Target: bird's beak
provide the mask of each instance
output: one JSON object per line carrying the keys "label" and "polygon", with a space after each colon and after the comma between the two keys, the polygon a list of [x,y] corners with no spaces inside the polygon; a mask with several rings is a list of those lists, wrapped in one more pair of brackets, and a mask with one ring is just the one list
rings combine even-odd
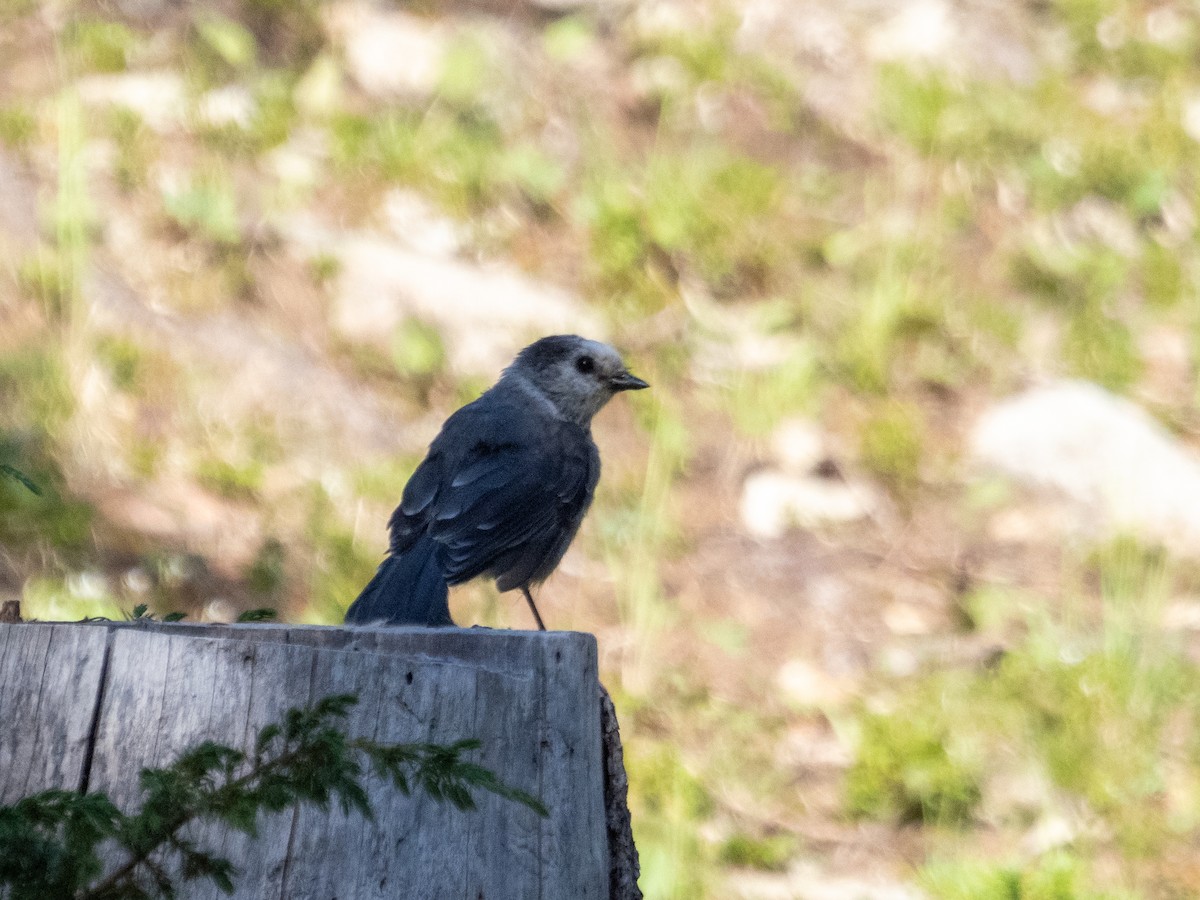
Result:
{"label": "bird's beak", "polygon": [[650,386],[648,383],[626,371],[620,373],[608,379],[608,383],[615,391],[636,390],[646,389]]}

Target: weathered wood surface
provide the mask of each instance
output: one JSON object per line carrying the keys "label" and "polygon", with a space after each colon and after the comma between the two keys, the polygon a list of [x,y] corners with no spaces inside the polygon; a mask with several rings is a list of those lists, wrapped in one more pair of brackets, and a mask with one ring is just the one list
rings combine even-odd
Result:
{"label": "weathered wood surface", "polygon": [[[463,813],[418,793],[407,798],[380,781],[370,787],[376,819],[306,808],[265,818],[256,840],[214,829],[197,837],[220,849],[241,869],[237,896],[247,898],[521,898],[609,898],[610,880],[595,642],[591,635],[455,629],[324,628],[269,625],[221,626],[125,623],[0,625],[0,804],[48,787],[103,789],[124,809],[136,799],[139,768],[168,763],[178,752],[206,738],[248,749],[258,728],[292,708],[338,692],[360,695],[347,730],[379,740],[447,742],[472,736],[484,742],[479,760],[508,782],[541,797],[551,811],[545,820],[519,804],[481,793],[477,812]],[[188,897],[222,897],[216,890],[196,889]]]}

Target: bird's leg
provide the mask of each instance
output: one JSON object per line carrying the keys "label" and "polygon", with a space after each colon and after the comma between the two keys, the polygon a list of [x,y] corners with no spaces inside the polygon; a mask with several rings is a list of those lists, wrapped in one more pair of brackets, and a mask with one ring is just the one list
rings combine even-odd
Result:
{"label": "bird's leg", "polygon": [[543,631],[547,630],[539,613],[533,599],[529,589],[527,585],[522,585],[521,589],[527,601],[535,619],[539,630]]}

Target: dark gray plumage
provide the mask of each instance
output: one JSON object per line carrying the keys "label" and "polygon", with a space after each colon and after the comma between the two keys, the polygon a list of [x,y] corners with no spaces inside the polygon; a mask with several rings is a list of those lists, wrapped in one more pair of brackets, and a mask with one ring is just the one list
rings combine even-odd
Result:
{"label": "dark gray plumage", "polygon": [[389,555],[345,615],[347,623],[451,625],[446,588],[485,575],[495,578],[500,591],[522,589],[539,627],[545,629],[528,588],[552,574],[575,535],[590,504],[600,473],[599,453],[590,433],[591,418],[618,392],[649,386],[629,373],[615,349],[571,334],[543,338],[521,351],[491,390],[450,416],[406,486],[400,504],[391,517]]}

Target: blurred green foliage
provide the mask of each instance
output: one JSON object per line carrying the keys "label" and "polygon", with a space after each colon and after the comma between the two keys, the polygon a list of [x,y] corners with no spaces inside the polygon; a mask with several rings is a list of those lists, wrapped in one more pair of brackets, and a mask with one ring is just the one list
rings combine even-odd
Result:
{"label": "blurred green foliage", "polygon": [[0,106],[0,142],[11,149],[18,150],[28,146],[33,140],[37,125],[34,115],[27,109],[20,106],[6,106]]}
{"label": "blurred green foliage", "polygon": [[924,428],[918,409],[893,402],[878,410],[863,426],[861,450],[862,460],[867,469],[879,477],[899,495],[909,498],[918,485],[924,440]]}
{"label": "blurred green foliage", "polygon": [[62,36],[63,53],[83,70],[106,73],[122,72],[126,69],[139,41],[139,36],[133,29],[120,22],[101,20],[74,19],[70,21]]}
{"label": "blurred green foliage", "polygon": [[164,192],[163,202],[166,213],[179,227],[201,239],[219,246],[237,244],[240,239],[237,199],[232,181],[219,168],[196,174],[178,188]]}
{"label": "blurred green foliage", "polygon": [[954,710],[949,709],[941,692],[945,680],[935,680],[925,689],[913,692],[900,708],[884,713],[867,713],[860,722],[861,733],[856,760],[846,777],[846,803],[850,814],[940,825],[967,825],[981,799],[981,760],[973,759],[962,745],[963,730]]}
{"label": "blurred green foliage", "polygon": [[1055,852],[1027,866],[1006,866],[974,861],[935,862],[922,871],[922,885],[935,900],[1133,900],[1136,894],[1099,889],[1088,885],[1094,880],[1089,878],[1079,860],[1066,852]]}

